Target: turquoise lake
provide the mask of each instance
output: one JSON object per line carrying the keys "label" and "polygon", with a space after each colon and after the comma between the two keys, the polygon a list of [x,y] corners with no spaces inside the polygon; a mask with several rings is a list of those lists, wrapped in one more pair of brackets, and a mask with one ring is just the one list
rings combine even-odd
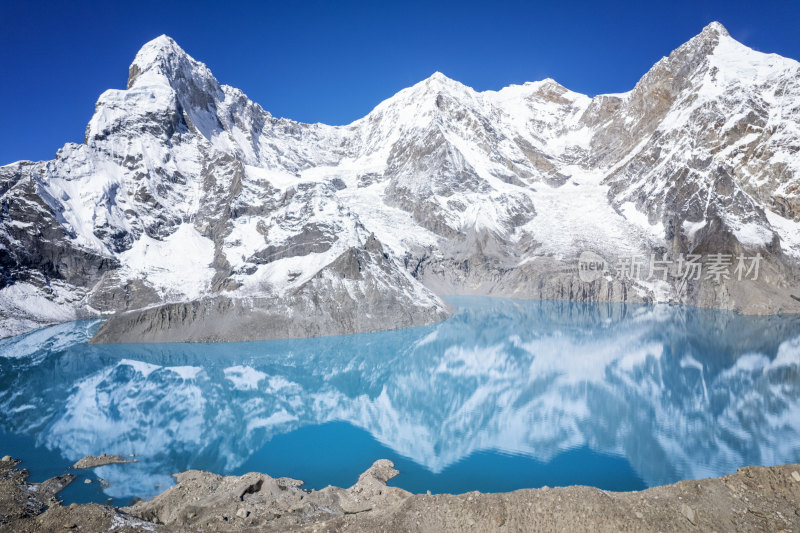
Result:
{"label": "turquoise lake", "polygon": [[[80,477],[61,494],[66,503],[91,501],[127,504],[134,498],[150,498],[174,482],[170,474],[192,468],[239,475],[252,470],[304,480],[306,489],[350,485],[378,458],[392,459],[401,474],[389,483],[416,492],[506,491],[521,488],[582,484],[624,491],[735,472],[739,466],[800,462],[800,316],[747,317],[724,311],[662,305],[596,304],[460,297],[448,299],[458,311],[450,320],[426,327],[359,335],[251,343],[87,345],[100,321],[82,321],[50,327],[0,342],[0,454],[22,459],[34,482],[71,471]],[[137,462],[75,472],[68,467],[82,456],[102,454],[136,454]]]}

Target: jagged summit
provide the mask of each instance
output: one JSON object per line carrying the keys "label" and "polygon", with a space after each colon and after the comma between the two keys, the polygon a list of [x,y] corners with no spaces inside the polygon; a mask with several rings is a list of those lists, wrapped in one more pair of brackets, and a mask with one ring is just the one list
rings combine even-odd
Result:
{"label": "jagged summit", "polygon": [[[800,294],[790,293],[800,283],[800,63],[754,51],[729,37],[720,24],[713,24],[653,66],[624,97],[580,95],[549,79],[480,93],[438,72],[380,103],[369,115],[343,127],[276,119],[239,91],[219,84],[210,71],[165,35],[147,43],[133,60],[128,90],[108,90],[99,97],[82,145],[66,144],[54,161],[0,166],[0,333],[11,334],[42,324],[114,312],[103,331],[102,340],[233,340],[342,333],[429,323],[448,314],[437,294],[469,293],[532,298],[679,302],[759,313],[800,311]],[[761,278],[751,281],[698,279],[686,284],[605,276],[586,286],[570,268],[584,250],[612,259],[657,254],[672,261],[688,253],[762,254]]]}
{"label": "jagged summit", "polygon": [[733,40],[726,29],[719,22],[713,22],[704,27],[702,31],[693,37],[670,54],[669,58],[677,57],[680,60],[689,63],[696,63],[713,54],[716,49],[722,41]]}
{"label": "jagged summit", "polygon": [[[128,89],[138,87],[158,85],[167,85],[178,91],[184,91],[195,92],[199,90],[215,94],[219,89],[219,84],[211,72],[204,63],[195,60],[188,54],[170,37],[163,35],[148,42],[140,49],[129,68]],[[197,94],[187,95],[192,98],[198,98]]]}
{"label": "jagged summit", "polygon": [[721,23],[716,21],[711,22],[702,29],[701,35],[715,35],[729,37],[729,33],[725,27]]}
{"label": "jagged summit", "polygon": [[737,42],[732,38],[727,30],[721,23],[714,21],[705,26],[701,31],[671,53],[669,57],[678,56],[687,57],[685,56],[698,57],[710,56],[722,41],[730,41]]}
{"label": "jagged summit", "polygon": [[140,78],[144,74],[154,73],[158,75],[168,76],[171,69],[183,62],[194,62],[186,53],[170,36],[162,35],[142,45],[129,68],[129,74],[127,88],[131,89],[139,78],[141,82],[146,78]]}
{"label": "jagged summit", "polygon": [[[210,71],[204,64],[195,60],[181,48],[175,40],[166,35],[162,35],[144,44],[137,54],[130,68],[128,88],[132,88],[138,81],[139,85],[150,82],[161,83],[168,81],[172,86],[174,77],[188,78],[195,77],[214,80],[212,85],[218,85]],[[429,92],[435,95],[443,92],[456,94],[465,97],[471,97],[474,93],[473,89],[437,71],[427,78],[389,98],[386,102],[397,100],[412,92],[417,98],[421,92]],[[711,54],[720,37],[729,37],[729,33],[721,23],[715,21],[710,23],[696,36],[673,53],[677,53],[682,49],[692,46],[693,42],[709,43],[703,49],[706,55]],[[553,93],[553,91],[561,93],[567,92],[580,96],[584,96],[572,92],[552,78],[546,78],[540,81],[526,82],[522,86],[535,88],[538,92]],[[143,77],[141,73],[148,73],[152,75]],[[385,107],[382,102],[376,109]]]}

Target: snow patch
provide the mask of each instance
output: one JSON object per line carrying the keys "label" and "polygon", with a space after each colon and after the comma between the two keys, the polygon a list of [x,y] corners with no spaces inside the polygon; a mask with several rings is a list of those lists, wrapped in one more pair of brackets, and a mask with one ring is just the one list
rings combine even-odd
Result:
{"label": "snow patch", "polygon": [[214,258],[214,245],[211,240],[202,236],[193,225],[184,223],[177,230],[163,240],[158,240],[143,234],[129,250],[119,254],[123,265],[123,275],[128,279],[143,279],[168,299],[196,299],[208,291],[214,274],[214,269],[210,266]]}

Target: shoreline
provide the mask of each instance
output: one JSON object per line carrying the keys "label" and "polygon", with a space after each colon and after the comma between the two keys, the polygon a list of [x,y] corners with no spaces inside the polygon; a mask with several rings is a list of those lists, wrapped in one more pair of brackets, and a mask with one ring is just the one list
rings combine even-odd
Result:
{"label": "shoreline", "polygon": [[740,468],[737,472],[722,477],[680,482],[633,492],[612,492],[585,486],[525,489],[502,493],[414,494],[385,484],[398,473],[389,460],[377,460],[351,488],[328,487],[321,490],[301,490],[302,481],[256,473],[227,477],[193,469],[176,475],[177,483],[152,499],[126,507],[92,504],[62,505],[56,495],[76,477],[69,474],[38,483],[27,482],[27,471],[15,468],[20,462],[7,457],[0,461],[0,531],[28,532],[63,531],[177,531],[519,531],[582,530],[607,531],[776,531],[781,530],[800,531],[800,464]]}
{"label": "shoreline", "polygon": [[[450,319],[458,313],[458,307],[449,301],[453,298],[481,298],[505,301],[557,303],[562,304],[598,304],[621,305],[680,308],[687,308],[700,311],[726,312],[740,317],[751,318],[800,318],[800,311],[790,312],[785,311],[761,313],[723,307],[698,305],[699,304],[670,301],[600,300],[585,300],[550,298],[529,298],[522,295],[455,293],[436,294],[447,304],[451,315],[429,323],[403,327],[392,327],[342,333],[334,333],[318,335],[293,336],[261,339],[233,340],[208,340],[117,342],[91,342],[96,333],[86,343],[95,346],[133,345],[140,344],[235,344],[290,340],[325,338],[352,335],[364,335],[434,326]],[[81,317],[70,320],[41,324],[33,328],[9,335],[0,329],[0,341],[5,341],[47,329],[48,328],[83,321],[99,321],[100,325],[116,314],[111,313]]]}

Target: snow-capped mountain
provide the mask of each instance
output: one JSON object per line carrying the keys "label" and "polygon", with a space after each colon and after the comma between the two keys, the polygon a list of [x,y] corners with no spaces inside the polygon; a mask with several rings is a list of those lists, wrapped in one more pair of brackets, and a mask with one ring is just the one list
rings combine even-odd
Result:
{"label": "snow-capped mountain", "polygon": [[[238,90],[219,83],[208,69],[164,35],[146,44],[132,62],[127,89],[102,93],[81,145],[67,144],[51,162],[20,162],[0,168],[0,250],[2,334],[9,335],[41,325],[100,313],[113,314],[94,338],[98,342],[153,340],[227,340],[319,335],[421,325],[445,318],[449,311],[437,295],[459,293],[581,300],[668,301],[734,309],[751,313],[800,312],[800,63],[752,50],[732,39],[721,25],[714,23],[658,63],[626,94],[586,97],[549,80],[480,93],[438,73],[379,104],[369,115],[347,126],[308,125],[274,117]],[[679,265],[687,255],[727,255],[729,276],[674,279],[628,275],[614,266],[620,258],[652,257]],[[605,258],[611,267],[588,282],[579,275],[577,258],[586,250]],[[758,258],[758,270],[735,274],[736,257]]]}

